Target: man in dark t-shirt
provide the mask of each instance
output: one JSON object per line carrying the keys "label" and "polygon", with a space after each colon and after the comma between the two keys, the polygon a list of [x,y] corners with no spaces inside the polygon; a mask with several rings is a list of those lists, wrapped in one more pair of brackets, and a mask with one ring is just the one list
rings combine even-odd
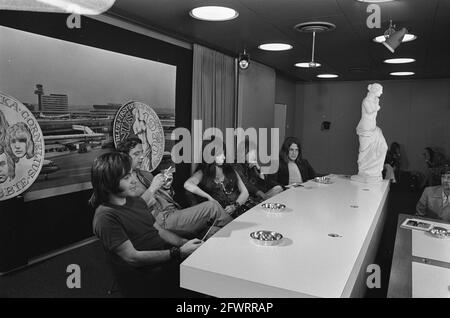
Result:
{"label": "man in dark t-shirt", "polygon": [[134,195],[137,181],[135,174],[131,168],[131,159],[128,155],[120,153],[107,153],[98,157],[94,162],[92,168],[92,176],[93,194],[91,198],[91,203],[96,209],[93,222],[93,229],[95,234],[101,241],[105,249],[112,257],[114,263],[140,269],[151,269],[166,265],[174,261],[179,262],[193,252],[201,245],[202,241],[198,239],[188,240],[160,227],[150,213],[148,213],[145,201],[141,198]]}
{"label": "man in dark t-shirt", "polygon": [[167,177],[171,177],[171,171],[165,175],[161,173],[154,177],[149,171],[140,170],[144,155],[142,144],[139,138],[127,138],[118,145],[117,150],[130,156],[132,160],[132,168],[135,172],[137,177],[137,181],[135,194],[143,198],[156,221],[161,227],[184,237],[203,237],[205,234],[205,240],[212,236],[224,226],[232,221],[232,217],[224,211],[222,207],[216,202],[209,201],[198,204],[194,206],[182,209],[173,198],[169,190],[171,185],[166,181]]}
{"label": "man in dark t-shirt", "polygon": [[152,225],[156,222],[152,215],[147,212],[145,202],[140,198],[127,197],[124,205],[116,205],[106,202],[99,206],[96,210],[93,221],[93,227],[95,235],[101,240],[106,250],[112,252],[111,255],[118,264],[123,263],[120,257],[113,252],[121,245],[129,240],[137,251],[141,251],[164,250],[169,245],[159,235],[158,230]]}

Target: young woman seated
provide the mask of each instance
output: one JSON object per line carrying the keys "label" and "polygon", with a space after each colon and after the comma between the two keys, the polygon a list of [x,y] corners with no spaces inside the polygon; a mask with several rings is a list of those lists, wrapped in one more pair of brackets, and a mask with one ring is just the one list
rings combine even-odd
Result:
{"label": "young woman seated", "polygon": [[234,217],[236,217],[243,213],[246,209],[242,207],[246,202],[249,196],[248,191],[238,173],[234,170],[233,166],[225,162],[225,147],[222,145],[222,149],[214,148],[212,152],[215,160],[211,163],[202,163],[197,170],[184,184],[184,188],[190,192],[211,201],[216,201],[224,208],[225,212]]}

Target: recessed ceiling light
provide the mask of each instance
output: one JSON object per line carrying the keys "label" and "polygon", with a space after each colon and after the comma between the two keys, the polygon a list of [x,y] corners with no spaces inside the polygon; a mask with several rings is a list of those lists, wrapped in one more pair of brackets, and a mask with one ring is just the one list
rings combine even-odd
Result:
{"label": "recessed ceiling light", "polygon": [[267,44],[262,44],[258,46],[259,49],[269,51],[280,51],[289,50],[293,48],[293,46],[289,44],[281,43],[265,43]]}
{"label": "recessed ceiling light", "polygon": [[332,78],[336,78],[339,76],[336,74],[320,74],[316,76],[319,78],[323,78],[327,79]]}
{"label": "recessed ceiling light", "polygon": [[388,59],[384,60],[384,63],[391,64],[403,64],[415,62],[416,60],[412,58],[394,58],[392,59]]}
{"label": "recessed ceiling light", "polygon": [[305,68],[313,68],[320,67],[321,65],[320,63],[316,62],[314,62],[314,65],[311,65],[311,62],[303,62],[299,63],[296,63],[295,65],[296,67]]}
{"label": "recessed ceiling light", "polygon": [[201,7],[198,7],[191,10],[189,14],[193,17],[197,19],[208,21],[225,21],[234,19],[238,16],[238,12],[233,9],[225,7],[217,6],[205,6]]}
{"label": "recessed ceiling light", "polygon": [[412,72],[391,72],[390,75],[397,76],[408,76],[413,75],[416,73]]}
{"label": "recessed ceiling light", "polygon": [[356,0],[360,2],[373,3],[377,3],[388,2],[395,1],[393,0]]}
{"label": "recessed ceiling light", "polygon": [[[402,43],[407,42],[413,41],[413,40],[417,39],[417,36],[413,34],[407,33],[409,34],[405,34],[404,39],[403,37]],[[381,43],[385,41],[386,39],[384,35],[380,35],[382,36],[378,36],[373,39],[374,42]]]}

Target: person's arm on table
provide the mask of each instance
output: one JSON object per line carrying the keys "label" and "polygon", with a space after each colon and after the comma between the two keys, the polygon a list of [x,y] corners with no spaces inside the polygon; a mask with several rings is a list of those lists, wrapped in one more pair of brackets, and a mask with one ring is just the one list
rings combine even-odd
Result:
{"label": "person's arm on table", "polygon": [[[170,250],[144,251],[140,251],[136,250],[130,240],[127,240],[116,248],[114,252],[120,256],[125,262],[131,266],[135,267],[139,267],[164,263],[169,261],[172,259]],[[179,249],[181,258],[185,258],[198,248],[201,244],[201,240],[195,239],[184,243]]]}

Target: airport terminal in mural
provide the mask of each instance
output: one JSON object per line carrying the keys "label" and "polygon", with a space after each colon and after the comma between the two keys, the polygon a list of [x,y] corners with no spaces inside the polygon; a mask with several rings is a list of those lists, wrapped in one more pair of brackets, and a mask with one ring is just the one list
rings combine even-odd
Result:
{"label": "airport terminal in mural", "polygon": [[[43,133],[45,142],[45,161],[40,176],[33,186],[34,190],[75,183],[86,182],[90,180],[90,168],[94,158],[114,147],[112,132],[114,117],[122,104],[116,103],[85,105],[70,105],[70,96],[59,92],[46,95],[42,84],[37,84],[35,89],[36,99],[35,103],[23,102],[29,108],[37,119]],[[163,127],[165,140],[164,155],[160,165],[157,170],[162,169],[171,164],[170,151],[174,143],[171,139],[171,133],[175,126],[175,110],[168,108],[163,109],[154,107]]]}
{"label": "airport terminal in mural", "polygon": [[[0,90],[24,104],[35,117],[43,133],[45,144],[44,165],[38,178],[28,191],[53,188],[74,184],[90,185],[90,171],[93,160],[100,154],[113,149],[113,123],[116,113],[122,105],[130,101],[137,101],[150,106],[155,111],[161,122],[165,138],[164,155],[156,171],[170,165],[170,152],[172,148],[171,133],[175,125],[175,99],[177,66],[139,57],[106,50],[32,33],[0,26],[0,35],[2,39],[0,67]],[[34,54],[37,50],[41,54]]]}

